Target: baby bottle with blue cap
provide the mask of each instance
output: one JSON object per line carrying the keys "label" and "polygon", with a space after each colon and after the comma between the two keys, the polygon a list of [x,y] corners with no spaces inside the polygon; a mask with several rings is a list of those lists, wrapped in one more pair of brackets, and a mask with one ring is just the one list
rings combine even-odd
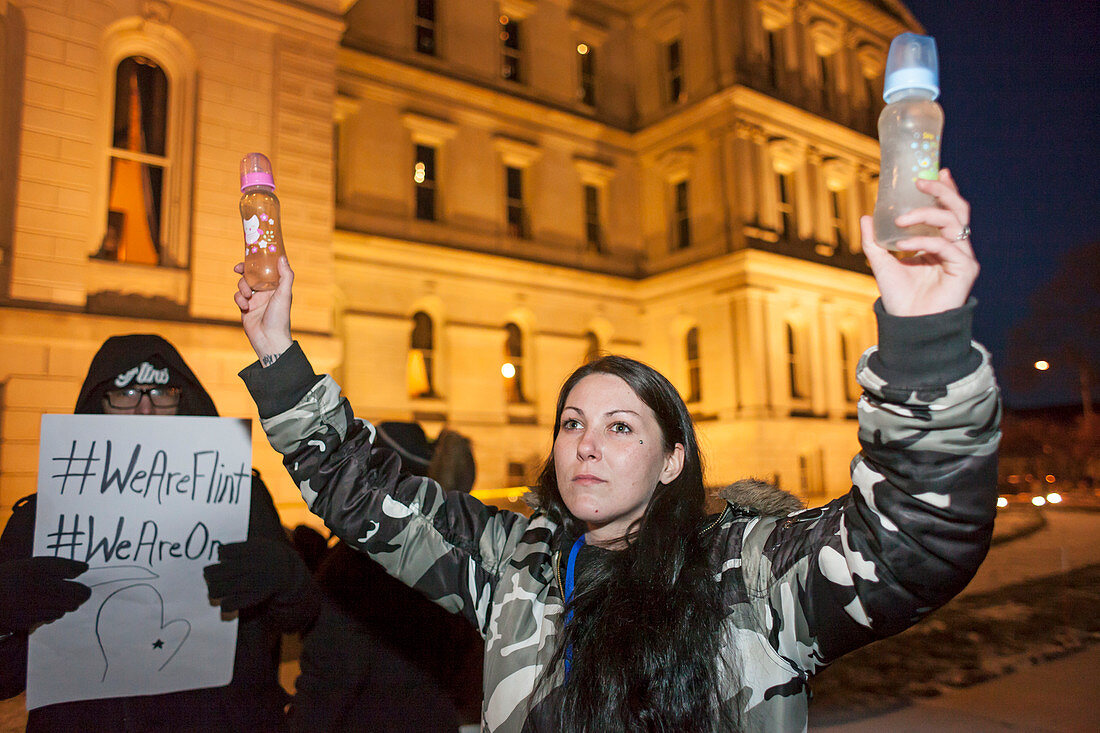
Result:
{"label": "baby bottle with blue cap", "polygon": [[940,92],[936,46],[933,37],[904,33],[892,39],[885,72],[883,97],[886,103],[878,122],[881,158],[878,195],[873,216],[874,235],[878,245],[895,251],[900,240],[920,236],[939,236],[938,228],[923,224],[900,228],[894,223],[897,217],[916,208],[935,206],[934,198],[916,189],[917,179],[938,180],[940,144],[944,119],[943,110],[936,101]]}

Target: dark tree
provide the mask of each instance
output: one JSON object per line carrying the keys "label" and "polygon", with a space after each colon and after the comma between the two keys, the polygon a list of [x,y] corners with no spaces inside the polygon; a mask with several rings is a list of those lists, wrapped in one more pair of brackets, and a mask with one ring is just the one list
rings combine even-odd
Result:
{"label": "dark tree", "polygon": [[[1096,433],[1094,410],[1100,370],[1100,240],[1071,250],[1064,256],[1054,277],[1034,293],[1027,318],[1014,328],[1010,337],[1008,358],[1009,378],[1019,389],[1031,389],[1042,379],[1055,379],[1069,384],[1075,381],[1083,408],[1082,436],[1088,443]],[[1048,371],[1036,370],[1035,363],[1043,359],[1051,364]]]}

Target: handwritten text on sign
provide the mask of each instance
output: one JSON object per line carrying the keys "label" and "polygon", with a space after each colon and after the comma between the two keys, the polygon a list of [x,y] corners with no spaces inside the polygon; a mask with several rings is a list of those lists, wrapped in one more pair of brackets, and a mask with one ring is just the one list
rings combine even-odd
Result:
{"label": "handwritten text on sign", "polygon": [[231,680],[236,638],[236,620],[222,620],[219,608],[210,604],[201,568],[216,561],[219,545],[246,539],[251,491],[250,422],[233,419],[169,416],[45,415],[42,422],[34,555],[63,557],[87,562],[90,570],[76,580],[92,588],[92,597],[76,611],[36,630],[29,640],[27,708],[72,700],[154,694],[227,684]]}

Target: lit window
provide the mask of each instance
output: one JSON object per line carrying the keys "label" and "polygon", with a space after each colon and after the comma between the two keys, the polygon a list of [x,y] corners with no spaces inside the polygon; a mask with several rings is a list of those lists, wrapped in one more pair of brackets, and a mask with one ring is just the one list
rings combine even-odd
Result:
{"label": "lit window", "polygon": [[420,311],[414,314],[406,377],[409,397],[436,397],[434,383],[434,331],[432,319],[427,313]]}
{"label": "lit window", "polygon": [[579,63],[580,85],[579,93],[582,103],[591,106],[595,106],[595,49],[587,44],[582,43],[577,46]]}
{"label": "lit window", "polygon": [[594,185],[588,184],[584,186],[586,241],[588,249],[597,252],[602,251],[603,241],[600,213],[599,198],[599,188]]}
{"label": "lit window", "polygon": [[795,236],[793,190],[793,176],[788,173],[777,173],[778,197],[777,205],[781,226],[781,232],[791,239]]}
{"label": "lit window", "polygon": [[432,146],[417,144],[415,148],[415,159],[413,174],[416,199],[416,218],[422,220],[433,221],[437,219],[436,208],[436,175],[435,164],[436,150]]}
{"label": "lit window", "polygon": [[698,402],[701,398],[701,380],[698,335],[698,327],[693,327],[687,331],[685,342],[685,350],[688,380],[688,391],[687,402]]}
{"label": "lit window", "polygon": [[665,45],[665,75],[667,99],[667,103],[678,103],[682,101],[684,93],[683,82],[682,55],[682,44],[678,37]]}
{"label": "lit window", "polygon": [[674,251],[688,248],[691,244],[691,232],[689,202],[689,185],[687,180],[681,180],[673,186],[673,214],[671,224],[671,231],[672,247]]}
{"label": "lit window", "polygon": [[500,27],[501,55],[501,73],[503,78],[509,81],[520,83],[523,81],[522,64],[521,29],[521,21],[502,14],[499,19]]}
{"label": "lit window", "polygon": [[415,37],[416,50],[420,53],[428,55],[436,55],[436,5],[435,0],[416,0]]}
{"label": "lit window", "polygon": [[508,323],[505,327],[506,336],[504,353],[505,363],[512,366],[505,373],[502,369],[502,376],[504,376],[506,401],[510,404],[522,404],[527,402],[524,392],[524,375],[523,364],[524,354],[523,333],[515,323]]}
{"label": "lit window", "polygon": [[161,263],[164,223],[165,174],[170,162],[166,153],[167,116],[169,87],[166,75],[159,65],[146,57],[132,56],[122,60],[116,69],[113,138],[110,152],[110,175],[107,230],[97,257],[126,262],[154,265]]}
{"label": "lit window", "polygon": [[506,165],[505,171],[506,185],[506,212],[508,233],[513,237],[522,238],[529,238],[530,234],[527,222],[527,214],[524,203],[523,180],[523,169]]}

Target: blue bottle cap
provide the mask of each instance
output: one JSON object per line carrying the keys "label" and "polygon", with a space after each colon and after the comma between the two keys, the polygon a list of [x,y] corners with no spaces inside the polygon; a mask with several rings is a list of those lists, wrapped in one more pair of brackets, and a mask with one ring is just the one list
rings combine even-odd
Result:
{"label": "blue bottle cap", "polygon": [[934,38],[913,33],[903,33],[893,38],[889,51],[885,72],[883,98],[887,104],[907,96],[909,90],[923,90],[931,92],[933,100],[940,95],[938,61]]}

